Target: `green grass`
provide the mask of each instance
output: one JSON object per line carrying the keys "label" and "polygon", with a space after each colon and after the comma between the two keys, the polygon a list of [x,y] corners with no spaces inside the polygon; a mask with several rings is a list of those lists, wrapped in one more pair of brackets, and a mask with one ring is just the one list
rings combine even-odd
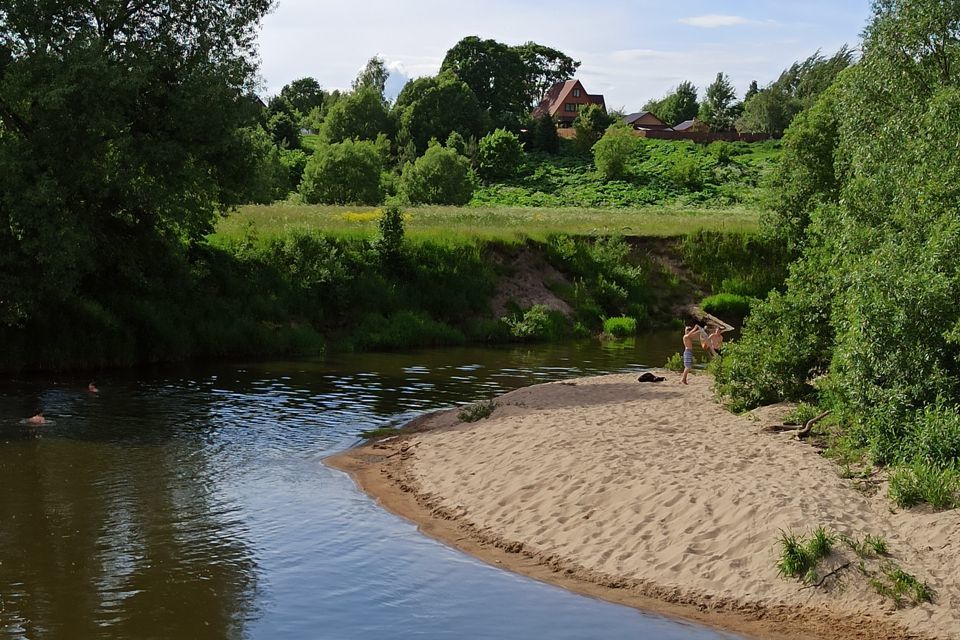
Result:
{"label": "green grass", "polygon": [[930,504],[935,510],[944,510],[960,507],[960,473],[954,466],[939,468],[919,460],[910,465],[897,468],[891,474],[888,495],[900,507],[908,508],[923,502]]}
{"label": "green grass", "polygon": [[707,297],[701,302],[701,306],[705,312],[723,319],[734,319],[745,318],[749,313],[753,300],[748,297],[740,295],[728,293],[719,293]]}
{"label": "green grass", "polygon": [[727,146],[731,153],[728,161],[719,161],[711,148],[685,141],[638,140],[625,166],[623,179],[608,181],[597,171],[590,155],[527,153],[520,175],[507,181],[481,185],[474,194],[471,204],[546,207],[567,206],[596,207],[636,207],[654,204],[692,205],[708,207],[719,207],[760,202],[763,198],[761,184],[763,178],[778,161],[781,145],[776,141],[752,144],[740,143]]}
{"label": "green grass", "polygon": [[301,136],[301,146],[303,150],[309,153],[312,153],[320,143],[320,136],[317,134],[306,134]]}
{"label": "green grass", "polygon": [[637,328],[637,322],[634,318],[626,316],[620,316],[603,319],[603,332],[617,338],[627,337],[636,334]]}
{"label": "green grass", "polygon": [[781,548],[780,557],[776,564],[779,574],[784,577],[796,578],[810,584],[815,583],[818,578],[816,569],[820,560],[828,556],[837,537],[821,526],[814,531],[812,537],[808,540],[798,535],[781,531],[780,544]]}
{"label": "green grass", "polygon": [[464,422],[475,422],[488,417],[492,414],[496,407],[496,403],[490,400],[480,401],[463,406],[458,413],[458,418]]}
{"label": "green grass", "polygon": [[801,402],[783,418],[784,424],[791,425],[802,425],[820,414],[820,409],[815,405],[803,402]]}
{"label": "green grass", "polygon": [[[633,209],[545,208],[490,206],[466,207],[423,206],[405,209],[404,216],[407,238],[417,241],[451,242],[469,242],[475,239],[515,241],[526,238],[540,240],[557,233],[665,237],[683,236],[702,230],[742,233],[755,232],[758,228],[758,210],[741,206],[713,209],[658,205]],[[279,236],[293,230],[319,231],[339,237],[373,237],[377,232],[377,221],[382,208],[309,205],[284,202],[270,205],[244,205],[220,221],[213,236],[237,239],[244,237],[251,229],[261,236]]]}
{"label": "green grass", "polygon": [[870,584],[879,594],[891,598],[899,609],[907,604],[914,606],[924,602],[932,602],[934,593],[929,586],[904,570],[893,562],[886,562],[881,567],[881,573],[870,580]]}

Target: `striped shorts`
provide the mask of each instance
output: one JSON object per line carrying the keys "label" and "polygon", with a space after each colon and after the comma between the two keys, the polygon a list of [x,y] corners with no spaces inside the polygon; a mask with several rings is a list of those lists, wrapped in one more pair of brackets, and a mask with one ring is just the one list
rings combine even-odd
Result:
{"label": "striped shorts", "polygon": [[685,368],[692,368],[693,362],[693,351],[690,349],[685,349],[682,357],[683,363]]}

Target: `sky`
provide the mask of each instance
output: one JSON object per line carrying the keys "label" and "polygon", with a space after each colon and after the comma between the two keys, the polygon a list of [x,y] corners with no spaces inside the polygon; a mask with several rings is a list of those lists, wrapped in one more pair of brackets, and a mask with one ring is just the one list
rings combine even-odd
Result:
{"label": "sky", "polygon": [[702,91],[721,71],[728,74],[741,96],[753,79],[762,86],[776,79],[783,69],[819,50],[828,55],[846,44],[856,47],[870,16],[870,0],[690,0],[674,3],[657,0],[554,0],[550,2],[527,0],[487,0],[483,2],[454,0],[281,0],[263,22],[260,39],[262,94],[275,95],[287,82],[307,76],[316,78],[324,89],[346,89],[370,56],[383,56],[392,72],[386,95],[393,98],[408,79],[437,73],[446,51],[463,37],[474,35],[516,45],[532,41],[558,49],[582,63],[577,75],[589,93],[604,94],[607,107],[638,111],[648,99],[660,97],[687,79]]}

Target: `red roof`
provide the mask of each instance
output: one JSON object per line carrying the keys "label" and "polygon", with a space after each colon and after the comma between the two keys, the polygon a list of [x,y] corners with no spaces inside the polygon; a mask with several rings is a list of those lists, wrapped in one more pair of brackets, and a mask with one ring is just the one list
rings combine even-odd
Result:
{"label": "red roof", "polygon": [[605,103],[603,95],[598,94],[588,95],[579,80],[574,79],[563,82],[559,82],[555,84],[549,89],[541,103],[533,110],[533,117],[541,117],[545,115],[555,116],[575,88],[579,88],[589,103],[599,105],[605,109]]}

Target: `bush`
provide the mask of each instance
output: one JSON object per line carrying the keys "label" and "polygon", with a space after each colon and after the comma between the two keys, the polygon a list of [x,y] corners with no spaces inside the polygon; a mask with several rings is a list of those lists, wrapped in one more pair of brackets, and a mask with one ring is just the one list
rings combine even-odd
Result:
{"label": "bush", "polygon": [[734,154],[734,148],[730,143],[723,141],[717,141],[712,143],[708,147],[708,151],[714,158],[718,164],[727,164],[731,162]]}
{"label": "bush", "polygon": [[400,182],[400,190],[412,204],[435,204],[462,205],[468,203],[472,195],[474,187],[468,161],[454,150],[435,145],[431,145],[424,155],[412,163],[407,163],[404,167]]}
{"label": "bush", "polygon": [[382,161],[375,144],[370,141],[358,141],[347,140],[340,143],[319,146],[307,163],[300,186],[300,192],[306,203],[341,204],[357,204],[374,205],[383,201],[380,180],[382,169]]}
{"label": "bush", "polygon": [[791,425],[802,425],[815,417],[821,413],[820,409],[815,405],[804,403],[799,403],[794,409],[784,416],[783,420],[784,424]]}
{"label": "bush", "polygon": [[900,507],[910,507],[923,502],[930,504],[934,509],[941,510],[960,507],[960,473],[954,465],[942,468],[921,461],[916,461],[911,465],[898,468],[891,473],[888,495]]}
{"label": "bush", "polygon": [[512,178],[516,176],[523,160],[523,149],[518,137],[514,134],[504,129],[498,129],[479,140],[477,161],[479,175],[486,180],[500,180]]}
{"label": "bush", "polygon": [[279,153],[279,161],[286,171],[287,179],[286,192],[297,190],[302,178],[309,156],[302,149],[281,149]]}
{"label": "bush", "polygon": [[458,413],[458,419],[464,422],[472,423],[488,417],[492,414],[496,407],[496,403],[490,400],[480,401],[463,406]]}
{"label": "bush", "polygon": [[557,132],[555,121],[548,115],[543,115],[533,120],[530,138],[532,149],[546,153],[554,154],[559,151],[559,136]]}
{"label": "bush", "polygon": [[637,320],[631,317],[622,316],[608,318],[603,321],[603,332],[616,337],[626,337],[636,334],[637,326]]}
{"label": "bush", "polygon": [[378,314],[369,314],[362,318],[354,332],[354,343],[356,347],[366,350],[387,350],[426,346],[462,344],[465,340],[463,333],[441,322],[435,321],[423,312],[403,310],[385,317]]}
{"label": "bush", "polygon": [[681,242],[679,248],[686,266],[697,274],[713,292],[735,294],[763,299],[770,290],[782,288],[787,277],[787,267],[789,260],[785,246],[782,241],[757,234],[702,231],[686,236]]}
{"label": "bush", "polygon": [[698,160],[695,156],[678,153],[676,153],[668,170],[668,175],[677,188],[683,189],[696,192],[701,190],[704,185],[704,177],[703,170]]}
{"label": "bush", "polygon": [[503,321],[510,327],[511,334],[514,338],[527,341],[552,340],[559,338],[564,333],[565,319],[561,313],[543,305],[538,304],[532,307],[524,313],[522,317],[516,318],[504,317]]}
{"label": "bush", "polygon": [[391,268],[396,268],[402,260],[404,233],[404,222],[400,208],[394,204],[385,208],[378,221],[379,234],[374,244],[374,248],[378,255],[382,265]]}
{"label": "bush", "polygon": [[911,459],[924,461],[929,464],[941,466],[960,462],[960,414],[956,407],[947,406],[941,400],[933,406],[927,407],[917,416],[909,433],[909,455]]}
{"label": "bush", "polygon": [[271,136],[274,143],[277,147],[287,149],[298,149],[300,146],[300,139],[299,128],[289,114],[283,112],[279,112],[271,116],[266,125],[266,129]]}
{"label": "bush", "polygon": [[732,318],[743,319],[749,314],[753,299],[739,295],[726,293],[722,293],[707,297],[701,302],[701,306],[705,312],[720,318],[730,319]]}
{"label": "bush", "polygon": [[682,358],[682,354],[678,353],[673,353],[667,360],[664,365],[665,369],[679,373],[685,369]]}
{"label": "bush", "polygon": [[603,136],[593,147],[594,159],[597,169],[606,180],[622,180],[626,174],[627,163],[637,146],[637,139],[634,135],[631,128],[625,125],[613,125],[607,129]]}
{"label": "bush", "polygon": [[277,148],[272,142],[268,134],[260,127],[240,129],[238,136],[241,147],[238,151],[251,165],[249,173],[250,177],[244,186],[241,198],[244,202],[266,204],[285,197],[290,189],[287,172],[283,162],[284,151]]}

